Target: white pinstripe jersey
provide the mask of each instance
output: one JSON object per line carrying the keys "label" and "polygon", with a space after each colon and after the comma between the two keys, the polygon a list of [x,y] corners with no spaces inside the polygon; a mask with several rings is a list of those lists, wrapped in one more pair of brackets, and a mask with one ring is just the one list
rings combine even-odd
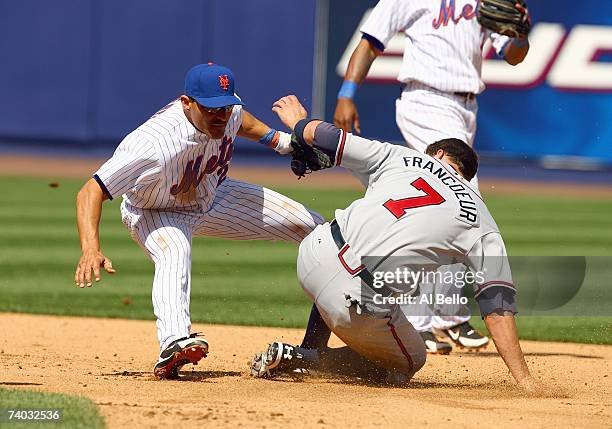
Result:
{"label": "white pinstripe jersey", "polygon": [[403,59],[398,80],[405,83],[415,81],[445,92],[468,92],[479,94],[486,88],[481,76],[483,56],[482,51],[486,38],[490,37],[499,55],[510,38],[485,30],[476,20],[476,7],[479,0],[380,0],[372,12],[360,31],[376,38],[385,46],[397,32],[403,31],[406,35]]}
{"label": "white pinstripe jersey", "polygon": [[[374,258],[371,262],[384,271],[394,271],[399,261],[403,261],[413,269],[429,269],[448,264],[450,259],[465,264],[475,271],[484,272],[476,294],[493,285],[513,288],[511,274],[504,243],[497,225],[477,191],[446,163],[407,147],[369,140],[342,131],[336,157],[336,164],[349,169],[357,175],[367,188],[365,196],[343,210],[336,210],[336,218],[346,241],[357,255],[364,257],[370,256]],[[360,261],[352,261],[352,266],[356,266]]]}
{"label": "white pinstripe jersey", "polygon": [[117,148],[113,156],[95,173],[94,178],[101,182],[111,198],[122,195],[128,204],[143,209],[158,209],[205,212],[209,209],[214,199],[217,188],[226,177],[232,157],[235,139],[242,122],[242,107],[235,105],[222,139],[212,139],[195,128],[184,115],[180,100],[175,100],[163,108],[135,130],[124,138]]}

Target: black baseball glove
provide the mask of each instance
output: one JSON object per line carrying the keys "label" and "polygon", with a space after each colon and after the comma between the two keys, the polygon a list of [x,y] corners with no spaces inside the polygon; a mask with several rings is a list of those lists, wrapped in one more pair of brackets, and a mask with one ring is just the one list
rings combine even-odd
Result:
{"label": "black baseball glove", "polygon": [[294,173],[299,178],[303,177],[311,172],[333,167],[334,163],[330,156],[316,147],[308,145],[306,142],[298,138],[294,132],[292,135],[291,145],[293,149],[292,155],[291,168]]}
{"label": "black baseball glove", "polygon": [[477,13],[478,22],[484,27],[494,32],[514,38],[523,37],[527,36],[531,27],[531,20],[526,2],[523,0],[481,0]]}

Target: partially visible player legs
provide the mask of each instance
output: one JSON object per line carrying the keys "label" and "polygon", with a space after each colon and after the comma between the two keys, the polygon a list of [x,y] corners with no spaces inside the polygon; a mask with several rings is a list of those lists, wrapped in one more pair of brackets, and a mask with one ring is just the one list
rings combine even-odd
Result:
{"label": "partially visible player legs", "polygon": [[157,320],[158,336],[161,350],[174,340],[188,336],[191,328],[189,309],[191,281],[191,243],[192,235],[191,228],[177,219],[175,213],[137,209],[131,208],[130,231],[138,244],[145,250],[155,266],[152,295],[154,310]]}
{"label": "partially visible player legs", "polygon": [[404,381],[408,380],[424,365],[426,353],[421,338],[397,306],[391,306],[379,309],[374,313],[367,311],[357,311],[357,304],[347,305],[347,296],[358,297],[361,289],[360,279],[350,275],[340,263],[337,257],[338,249],[331,236],[329,224],[320,226],[301,243],[298,261],[298,277],[305,292],[315,303],[327,326],[351,348],[313,350],[298,348],[280,343],[273,343],[266,352],[256,356],[252,363],[252,374],[258,376],[269,376],[278,373],[286,373],[300,367],[312,367],[325,370],[337,370],[342,367],[354,370],[367,368],[366,372],[398,376]]}
{"label": "partially visible player legs", "polygon": [[[436,289],[434,293],[443,295],[447,298],[452,298],[449,302],[434,305],[434,315],[431,321],[432,327],[436,333],[449,339],[458,347],[464,349],[471,351],[477,351],[484,348],[488,345],[489,338],[481,334],[477,331],[469,324],[470,310],[468,306],[460,303],[459,300],[463,295],[463,287],[472,287],[466,281],[454,283],[447,283],[441,282],[435,285]],[[466,268],[463,264],[453,264],[440,267],[438,272],[443,273],[446,278],[463,279]]]}
{"label": "partially visible player legs", "polygon": [[260,378],[271,378],[281,375],[287,375],[295,377],[299,377],[313,370],[329,374],[360,378],[364,380],[376,383],[406,381],[410,378],[404,375],[398,376],[398,373],[392,372],[370,361],[347,346],[336,348],[329,348],[315,349],[296,346],[278,341],[274,341],[263,353],[258,353],[253,359],[250,365],[251,375]]}
{"label": "partially visible player legs", "polygon": [[196,220],[194,235],[201,235],[238,240],[278,240],[298,243],[318,225],[324,222],[323,217],[317,213],[308,209],[303,205],[277,192],[261,186],[227,178],[219,187],[213,204],[210,210]]}
{"label": "partially visible player legs", "polygon": [[322,349],[327,347],[331,335],[331,331],[324,321],[315,303],[313,304],[311,310],[303,340],[300,346],[309,349]]}
{"label": "partially visible player legs", "polygon": [[[396,122],[408,146],[422,152],[432,143],[447,138],[458,138],[473,146],[476,129],[477,103],[476,99],[468,100],[463,97],[441,93],[425,88],[407,88],[396,102]],[[462,307],[450,308],[438,308],[441,318],[432,311],[429,316],[413,315],[408,314],[408,318],[417,330],[422,333],[428,352],[447,354],[450,350],[450,345],[434,337],[434,331],[444,333],[456,344],[463,347],[477,349],[487,345],[488,340],[469,325],[470,313],[468,308]],[[436,292],[448,295],[453,291],[449,286],[440,284],[435,286]],[[477,176],[471,182],[477,189],[478,185]]]}
{"label": "partially visible player legs", "polygon": [[122,217],[133,238],[146,252],[155,265],[155,272],[152,291],[152,299],[157,322],[157,331],[160,344],[160,357],[154,369],[155,375],[160,378],[177,378],[180,367],[187,363],[195,364],[208,353],[208,344],[205,339],[190,334],[191,323],[189,311],[191,282],[191,242],[192,234],[190,226],[180,221],[175,213],[160,211],[133,209],[128,209],[124,203],[122,207]]}
{"label": "partially visible player legs", "polygon": [[[447,342],[439,340],[434,333],[432,325],[435,315],[433,308],[426,303],[419,300],[417,303],[409,304],[401,306],[402,310],[415,329],[420,335],[425,345],[427,353],[444,355],[449,354],[452,350],[452,346]],[[419,284],[420,293],[425,296],[433,296],[435,284],[425,283],[424,282]]]}
{"label": "partially visible player legs", "polygon": [[155,313],[157,317],[158,336],[162,352],[155,373],[159,373],[158,366],[163,365],[161,377],[178,375],[178,368],[189,361],[195,363],[208,352],[208,345],[203,338],[195,338],[188,336],[191,325],[189,311],[191,280],[191,241],[193,235],[203,235],[242,240],[259,239],[298,242],[324,220],[320,215],[307,209],[303,205],[269,189],[228,178],[219,186],[212,208],[206,213],[198,215],[129,208],[122,204],[123,219],[135,241],[141,245],[155,264],[155,274],[152,294]]}
{"label": "partially visible player legs", "polygon": [[440,140],[448,138],[458,138],[472,147],[476,129],[476,121],[477,105],[475,100],[465,101],[458,96],[450,96],[423,89],[415,89],[413,90],[405,90],[396,101],[396,122],[408,146],[424,153],[428,145]]}
{"label": "partially visible player legs", "polygon": [[[434,92],[426,89],[415,89],[402,92],[401,97],[396,100],[396,122],[408,146],[424,153],[428,145],[447,138],[457,138],[465,142],[472,148],[476,132],[478,105],[476,99],[467,100],[463,97]],[[478,190],[478,180],[475,176],[471,182]]]}

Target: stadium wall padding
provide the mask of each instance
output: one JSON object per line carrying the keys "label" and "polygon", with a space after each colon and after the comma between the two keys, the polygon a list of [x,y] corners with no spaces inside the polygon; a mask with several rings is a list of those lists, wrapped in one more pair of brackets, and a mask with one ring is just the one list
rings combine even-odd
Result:
{"label": "stadium wall padding", "polygon": [[[0,50],[3,59],[0,69],[0,141],[41,141],[51,147],[59,142],[70,142],[76,149],[103,146],[114,147],[121,138],[182,92],[184,73],[194,64],[211,61],[231,67],[237,78],[237,91],[246,103],[247,109],[276,128],[283,127],[270,109],[275,99],[293,92],[308,106],[324,106],[325,119],[332,121],[337,92],[343,79],[338,66],[365,12],[376,4],[376,0],[208,0],[204,1],[168,0],[78,0],[25,0],[17,2],[0,1]],[[563,33],[556,50],[546,60],[542,78],[527,85],[504,84],[504,79],[491,85],[479,98],[480,111],[476,148],[482,153],[537,159],[549,155],[560,155],[612,164],[612,2],[585,0],[570,11],[553,0],[530,1],[535,28],[557,26]],[[356,96],[364,135],[382,140],[402,141],[395,122],[395,100],[401,91],[392,70],[387,76],[363,83]],[[590,49],[594,52],[572,75],[571,67],[564,71],[560,60],[564,55],[579,64],[581,52]],[[555,71],[565,72],[572,82],[559,85],[552,77]],[[316,84],[324,84],[324,100],[311,100]],[[569,42],[583,30],[594,32],[573,45]],[[312,76],[322,58],[324,75]],[[316,57],[316,40],[327,49]],[[319,10],[327,11],[327,20],[317,21]],[[590,72],[599,73],[600,85],[590,84],[596,80]],[[437,3],[455,0],[431,0]],[[250,148],[265,150],[254,144]]]}
{"label": "stadium wall padding", "polygon": [[179,0],[106,0],[102,1],[84,0],[25,0],[18,2],[0,2],[0,51],[3,57],[0,72],[0,139],[68,140],[84,146],[94,143],[116,145],[120,139],[164,105],[182,93],[184,75],[192,65],[211,61],[231,67],[236,77],[236,89],[250,111],[277,127],[282,126],[271,111],[272,102],[290,92],[300,96],[307,106],[311,105],[315,15],[315,1],[266,0],[261,2],[216,0],[197,1]]}

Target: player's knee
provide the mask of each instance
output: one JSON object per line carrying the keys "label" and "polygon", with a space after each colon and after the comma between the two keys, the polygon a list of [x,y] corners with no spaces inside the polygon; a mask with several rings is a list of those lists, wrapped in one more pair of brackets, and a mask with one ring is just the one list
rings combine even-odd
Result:
{"label": "player's knee", "polygon": [[402,353],[401,358],[398,354],[396,364],[397,366],[396,371],[406,374],[407,376],[411,377],[421,369],[425,364],[427,356],[425,347],[418,344],[414,344],[407,350],[405,350],[406,354]]}
{"label": "player's knee", "polygon": [[426,350],[424,346],[410,353],[412,361],[412,372],[413,374],[419,371],[425,364],[427,356]]}
{"label": "player's knee", "polygon": [[404,374],[409,379],[413,377],[424,365],[426,361],[427,356],[424,347],[423,350],[411,350],[409,353],[409,359],[407,356],[403,356],[403,359],[397,361],[393,370],[398,373]]}
{"label": "player's knee", "polygon": [[189,269],[191,257],[190,253],[187,248],[181,250],[171,247],[162,248],[149,249],[149,254],[157,270],[183,272]]}
{"label": "player's knee", "polygon": [[312,222],[305,222],[302,228],[302,235],[303,233],[302,239],[303,239],[314,230],[317,226],[325,223],[324,217],[314,211],[308,210],[310,217]]}

